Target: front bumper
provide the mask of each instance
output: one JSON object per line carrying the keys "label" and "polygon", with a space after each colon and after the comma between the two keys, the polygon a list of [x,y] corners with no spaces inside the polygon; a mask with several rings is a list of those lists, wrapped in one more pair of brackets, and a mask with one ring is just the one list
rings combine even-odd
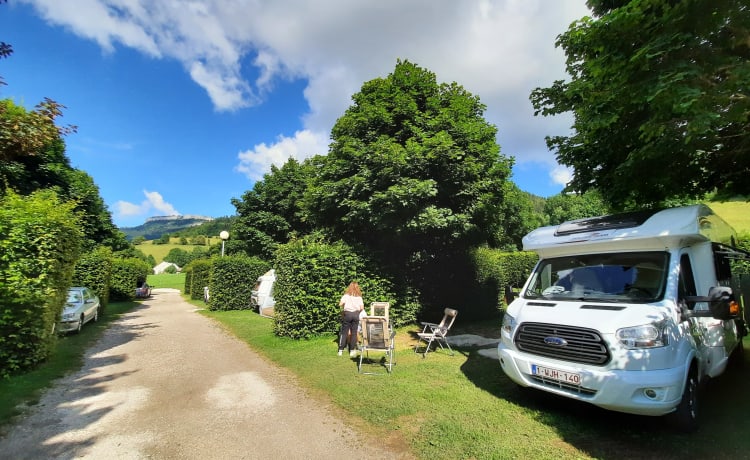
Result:
{"label": "front bumper", "polygon": [[78,325],[79,321],[77,318],[76,320],[66,321],[62,321],[58,322],[56,328],[57,332],[61,333],[74,331],[78,330]]}
{"label": "front bumper", "polygon": [[[672,412],[681,400],[687,369],[683,366],[668,369],[627,371],[607,368],[600,368],[559,361],[537,356],[524,354],[508,347],[501,342],[498,346],[498,355],[501,367],[507,376],[519,385],[534,388],[566,397],[590,403],[609,410],[641,415],[660,416]],[[532,365],[540,366],[580,375],[580,386],[559,383],[553,380],[541,378],[532,374]]]}

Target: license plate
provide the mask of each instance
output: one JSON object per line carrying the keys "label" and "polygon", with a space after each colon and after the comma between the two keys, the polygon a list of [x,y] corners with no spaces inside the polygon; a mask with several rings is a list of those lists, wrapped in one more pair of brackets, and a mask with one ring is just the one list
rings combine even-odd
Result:
{"label": "license plate", "polygon": [[533,364],[531,366],[532,374],[548,379],[564,382],[573,385],[580,385],[581,381],[580,374],[544,367]]}

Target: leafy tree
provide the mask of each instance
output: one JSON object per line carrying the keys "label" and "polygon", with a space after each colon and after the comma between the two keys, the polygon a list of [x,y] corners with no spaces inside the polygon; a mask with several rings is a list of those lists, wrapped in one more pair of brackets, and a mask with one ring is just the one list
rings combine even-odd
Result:
{"label": "leafy tree", "polygon": [[183,268],[191,259],[190,253],[184,249],[178,248],[172,248],[164,258],[164,261],[173,263]]}
{"label": "leafy tree", "polygon": [[157,239],[153,241],[153,244],[160,244],[158,245],[165,244],[169,244],[170,242],[170,234],[168,233],[164,233]]}
{"label": "leafy tree", "polygon": [[546,138],[549,148],[557,152],[558,161],[576,169],[569,189],[582,192],[595,188],[618,210],[660,204],[669,199],[699,198],[715,189],[724,194],[750,194],[750,183],[745,177],[750,167],[750,9],[746,0],[588,0],[595,18],[583,18],[558,37],[557,44],[565,50],[570,81],[556,81],[551,87],[535,89],[530,96],[537,114],[548,115],[574,112],[573,135]]}
{"label": "leafy tree", "polygon": [[0,100],[0,161],[13,160],[39,154],[40,150],[50,143],[56,141],[62,136],[75,132],[77,128],[71,125],[60,127],[55,124],[55,120],[62,115],[62,110],[66,107],[46,97],[43,102],[39,103],[33,111],[27,111],[21,106],[16,105],[10,99]]}
{"label": "leafy tree", "polygon": [[522,249],[522,238],[530,231],[542,225],[546,222],[542,207],[544,199],[521,190],[512,182],[508,181],[505,185],[505,189],[503,193],[504,200],[497,212],[503,216],[503,225],[498,227],[495,233],[488,242],[490,247],[510,251]]}
{"label": "leafy tree", "polygon": [[592,190],[581,195],[562,193],[548,198],[545,203],[544,212],[548,220],[547,225],[556,225],[571,220],[604,215],[608,214],[610,210],[597,191]]}
{"label": "leafy tree", "polygon": [[262,181],[256,182],[252,190],[245,193],[241,199],[231,199],[237,210],[237,216],[230,233],[234,242],[232,252],[244,251],[247,255],[255,255],[267,260],[271,258],[278,245],[287,243],[293,237],[308,234],[311,230],[311,226],[304,218],[300,203],[307,187],[307,183],[313,171],[309,162],[301,163],[291,157],[281,168],[272,165],[271,172],[265,175]]}
{"label": "leafy tree", "polygon": [[[124,236],[112,222],[111,215],[100,195],[100,192],[90,175],[71,166],[68,158],[65,153],[65,146],[54,124],[54,117],[47,117],[34,112],[30,112],[8,100],[2,100],[0,104],[0,194],[9,188],[22,195],[28,195],[37,190],[53,189],[62,200],[74,202],[76,210],[81,214],[81,224],[85,236],[84,249],[90,249],[101,243],[119,251],[129,245]],[[24,136],[33,138],[25,141]]]}
{"label": "leafy tree", "polygon": [[189,239],[190,244],[197,245],[206,245],[206,237],[203,235],[199,235]]}
{"label": "leafy tree", "polygon": [[201,237],[205,238],[208,235],[218,236],[222,230],[230,231],[236,216],[225,216],[216,218],[210,221],[200,223],[200,224],[180,229],[180,235],[187,237]]}
{"label": "leafy tree", "polygon": [[312,158],[317,174],[305,197],[305,208],[317,226],[353,245],[362,245],[377,256],[385,266],[399,270],[409,266],[414,274],[433,285],[442,281],[431,276],[458,269],[441,270],[438,266],[448,262],[457,254],[465,253],[468,247],[486,242],[498,232],[505,180],[509,176],[512,160],[499,156],[499,147],[495,140],[496,128],[483,119],[484,105],[457,83],[438,84],[434,74],[407,61],[398,61],[393,74],[366,82],[353,98],[353,103],[333,127],[331,148],[328,156]]}

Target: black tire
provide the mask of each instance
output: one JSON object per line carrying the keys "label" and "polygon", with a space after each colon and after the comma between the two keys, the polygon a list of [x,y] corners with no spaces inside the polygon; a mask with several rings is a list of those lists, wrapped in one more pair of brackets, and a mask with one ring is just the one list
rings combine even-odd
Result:
{"label": "black tire", "polygon": [[735,369],[741,369],[745,367],[745,352],[744,343],[742,337],[739,337],[739,341],[729,358],[729,366]]}
{"label": "black tire", "polygon": [[99,307],[97,307],[94,313],[94,315],[92,319],[93,322],[98,322],[99,311]]}
{"label": "black tire", "polygon": [[84,322],[84,317],[82,313],[81,316],[79,318],[75,332],[77,334],[81,332]]}
{"label": "black tire", "polygon": [[699,398],[700,388],[695,366],[691,368],[687,377],[681,400],[675,411],[670,416],[672,424],[680,431],[686,433],[694,432],[699,427]]}

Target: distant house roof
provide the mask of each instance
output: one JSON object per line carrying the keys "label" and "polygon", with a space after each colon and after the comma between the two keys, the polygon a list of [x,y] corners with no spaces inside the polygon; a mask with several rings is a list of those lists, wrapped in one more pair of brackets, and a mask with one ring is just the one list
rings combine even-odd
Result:
{"label": "distant house roof", "polygon": [[154,275],[155,274],[160,274],[164,272],[166,268],[170,266],[174,266],[177,272],[181,271],[180,267],[173,263],[167,262],[161,262],[153,268]]}

